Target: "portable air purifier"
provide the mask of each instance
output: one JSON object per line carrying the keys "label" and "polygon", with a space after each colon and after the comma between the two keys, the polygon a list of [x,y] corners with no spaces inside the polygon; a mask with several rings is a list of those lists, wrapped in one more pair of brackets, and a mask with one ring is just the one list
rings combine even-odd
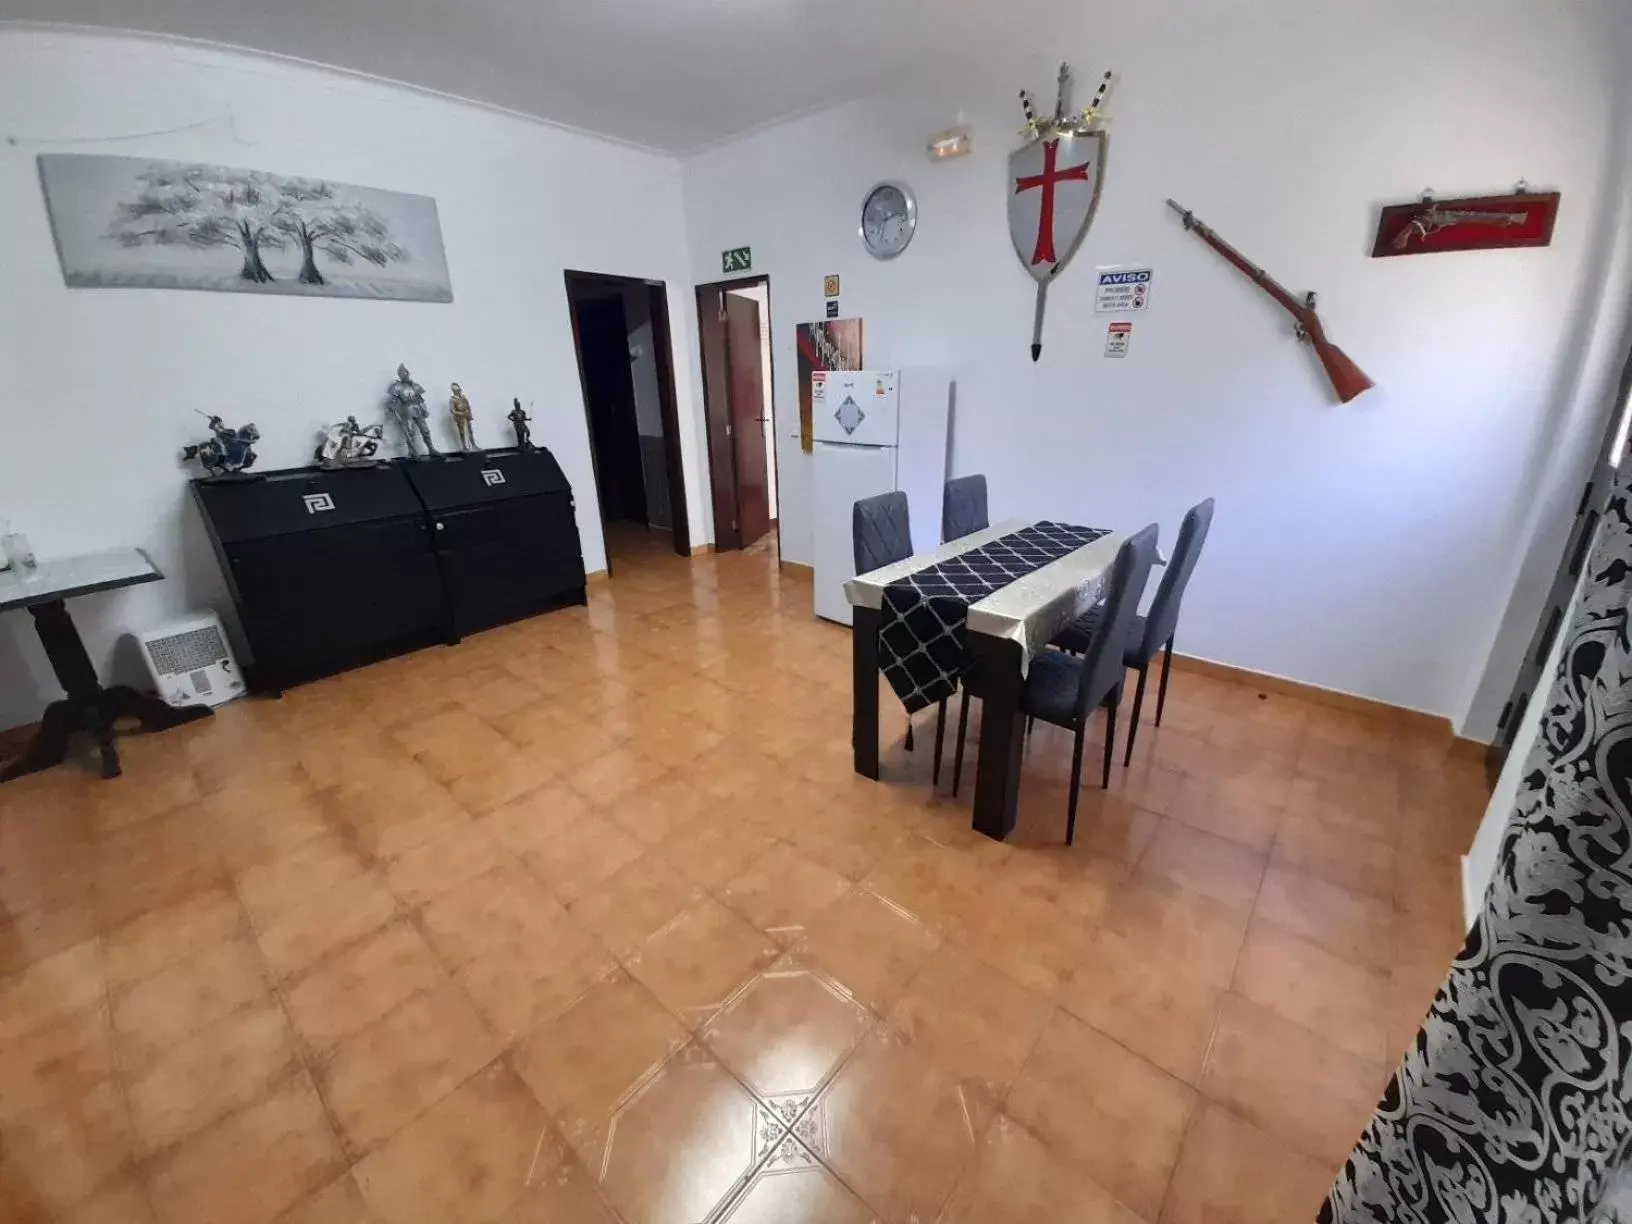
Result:
{"label": "portable air purifier", "polygon": [[245,685],[218,615],[203,612],[137,635],[142,654],[160,698],[173,707],[202,704],[216,707],[245,693]]}

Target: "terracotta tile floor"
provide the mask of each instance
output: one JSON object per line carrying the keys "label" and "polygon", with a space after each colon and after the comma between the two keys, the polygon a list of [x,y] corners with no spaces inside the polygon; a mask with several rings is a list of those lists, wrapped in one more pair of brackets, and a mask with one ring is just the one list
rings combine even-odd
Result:
{"label": "terracotta tile floor", "polygon": [[108,784],[66,768],[0,790],[0,1217],[12,1221],[450,1224],[1035,1221],[1304,1224],[1315,1211],[1459,942],[1457,863],[1485,800],[1478,770],[1392,725],[1183,673],[1175,675],[1164,729],[1142,728],[1135,767],[1085,794],[1076,847],[1062,847],[1069,738],[1040,727],[1028,748],[1021,827],[1003,846],[970,833],[968,803],[929,786],[929,719],[916,754],[904,753],[894,704],[882,784],[850,772],[848,636],[811,618],[808,579],[778,573],[766,549],[688,561],[619,533],[614,581],[594,587],[592,603],[221,712],[214,720],[125,744],[126,776]]}

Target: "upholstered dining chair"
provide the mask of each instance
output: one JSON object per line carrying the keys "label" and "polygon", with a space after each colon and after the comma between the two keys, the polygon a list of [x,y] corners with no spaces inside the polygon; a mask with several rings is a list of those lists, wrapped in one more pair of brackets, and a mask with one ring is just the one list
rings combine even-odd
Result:
{"label": "upholstered dining chair", "polygon": [[[1102,785],[1108,789],[1113,760],[1116,723],[1126,673],[1121,650],[1115,644],[1126,640],[1157,553],[1158,526],[1151,524],[1127,538],[1119,548],[1106,582],[1101,623],[1107,631],[1094,636],[1081,656],[1044,649],[1032,659],[1021,694],[1020,714],[1072,730],[1075,737],[1068,809],[1067,844],[1073,844],[1086,728],[1094,710],[1104,708],[1106,716]],[[966,735],[969,691],[966,685],[961,708],[953,774],[953,795],[959,787]]]}
{"label": "upholstered dining chair", "polygon": [[[1149,668],[1158,650],[1164,654],[1154,723],[1161,726],[1177,624],[1184,593],[1208,534],[1214,511],[1214,499],[1209,497],[1191,508],[1185,515],[1171,559],[1165,569],[1147,615],[1134,617],[1124,640],[1124,665],[1139,671],[1123,765],[1131,764]],[[1102,604],[1077,619],[1052,641],[1054,646],[1080,655],[1089,648],[1104,622]]]}
{"label": "upholstered dining chair", "polygon": [[[898,490],[859,500],[853,504],[853,553],[856,573],[861,574],[908,558],[913,554],[907,493]],[[944,700],[939,703],[933,771],[933,781],[938,783],[947,704]],[[914,749],[913,725],[909,714],[905,743],[908,752]]]}
{"label": "upholstered dining chair", "polygon": [[989,525],[987,482],[984,474],[975,474],[950,479],[944,484],[941,535],[943,543],[986,529]]}

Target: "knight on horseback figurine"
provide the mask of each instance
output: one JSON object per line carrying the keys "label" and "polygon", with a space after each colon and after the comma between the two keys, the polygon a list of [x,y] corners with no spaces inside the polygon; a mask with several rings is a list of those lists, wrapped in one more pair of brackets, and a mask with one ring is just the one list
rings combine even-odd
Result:
{"label": "knight on horseback figurine", "polygon": [[181,455],[183,462],[196,459],[209,476],[216,477],[242,473],[252,466],[257,457],[252,445],[260,440],[258,428],[251,422],[237,428],[227,427],[219,415],[199,413],[207,417],[212,438],[203,442],[186,446]]}

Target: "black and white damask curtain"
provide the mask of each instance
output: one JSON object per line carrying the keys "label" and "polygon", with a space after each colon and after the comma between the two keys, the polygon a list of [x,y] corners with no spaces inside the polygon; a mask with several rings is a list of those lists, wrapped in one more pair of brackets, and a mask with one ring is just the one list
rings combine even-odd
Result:
{"label": "black and white damask curtain", "polygon": [[1321,1212],[1320,1224],[1632,1224],[1632,713],[1632,649],[1627,638],[1632,572],[1632,469],[1629,462],[1607,507],[1587,568],[1536,744],[1532,749],[1485,904],[1411,1048]]}

